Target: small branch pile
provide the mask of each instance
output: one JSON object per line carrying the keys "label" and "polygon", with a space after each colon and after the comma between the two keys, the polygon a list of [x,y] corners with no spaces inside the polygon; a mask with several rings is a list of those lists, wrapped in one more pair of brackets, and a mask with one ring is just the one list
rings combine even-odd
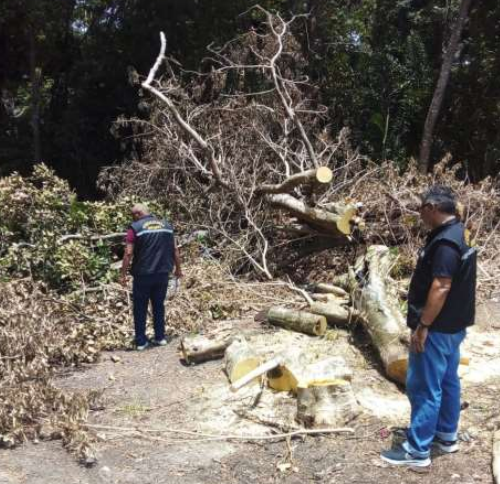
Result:
{"label": "small branch pile", "polygon": [[42,285],[24,280],[19,282],[1,283],[0,291],[0,446],[11,446],[29,439],[45,439],[62,438],[66,446],[87,462],[93,461],[92,439],[82,428],[90,406],[96,395],[92,393],[71,393],[57,388],[52,381],[58,368],[78,366],[96,361],[101,348],[123,346],[127,332],[118,321],[108,319],[105,326],[102,321],[87,314],[76,304],[59,298]]}

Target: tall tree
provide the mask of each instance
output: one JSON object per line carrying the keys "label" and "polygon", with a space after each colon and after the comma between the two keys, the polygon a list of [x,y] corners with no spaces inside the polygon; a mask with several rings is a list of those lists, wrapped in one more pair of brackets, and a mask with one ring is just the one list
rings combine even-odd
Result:
{"label": "tall tree", "polygon": [[462,0],[461,3],[458,16],[452,28],[452,31],[448,46],[444,54],[440,74],[428,112],[424,126],[420,149],[419,160],[419,170],[424,173],[428,171],[433,138],[435,128],[440,113],[450,76],[453,63],[459,48],[459,45],[463,30],[467,21],[469,13],[473,0]]}

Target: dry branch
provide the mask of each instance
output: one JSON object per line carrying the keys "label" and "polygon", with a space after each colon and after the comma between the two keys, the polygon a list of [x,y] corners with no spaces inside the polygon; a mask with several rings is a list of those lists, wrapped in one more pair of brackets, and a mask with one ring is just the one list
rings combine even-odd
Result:
{"label": "dry branch", "polygon": [[[94,424],[87,424],[84,426],[93,429],[128,432],[147,433],[171,433],[185,435],[193,437],[205,437],[211,441],[222,441],[226,440],[247,441],[257,441],[282,440],[303,435],[313,435],[339,433],[353,433],[354,429],[346,427],[338,428],[304,429],[290,432],[271,435],[248,435],[250,436],[226,434],[226,435],[210,434],[170,428],[153,429],[147,428],[119,427]],[[193,442],[197,442],[197,440],[184,439],[185,443]]]}

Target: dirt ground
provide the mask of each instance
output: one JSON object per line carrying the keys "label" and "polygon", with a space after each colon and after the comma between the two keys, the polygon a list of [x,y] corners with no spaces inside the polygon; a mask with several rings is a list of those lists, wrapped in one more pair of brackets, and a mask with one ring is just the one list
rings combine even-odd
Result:
{"label": "dirt ground", "polygon": [[[104,354],[101,362],[59,379],[59,386],[77,390],[100,389],[103,395],[88,419],[97,433],[97,463],[89,468],[81,465],[56,442],[33,443],[11,450],[0,451],[0,484],[151,484],[155,483],[212,484],[247,483],[378,483],[397,484],[422,483],[492,483],[491,466],[491,436],[500,418],[500,303],[492,301],[480,308],[478,322],[463,349],[471,359],[468,367],[462,368],[463,404],[460,453],[452,455],[433,454],[433,465],[423,472],[389,467],[379,459],[379,453],[402,437],[391,429],[407,425],[409,407],[404,393],[381,375],[376,359],[371,357],[366,339],[360,331],[352,335],[340,330],[330,336],[333,344],[354,369],[353,389],[363,412],[356,420],[348,424],[355,432],[349,434],[300,437],[292,440],[254,442],[213,440],[208,435],[270,435],[283,431],[287,418],[266,423],[235,411],[237,401],[239,410],[245,407],[245,397],[230,394],[220,360],[190,367],[180,364],[175,341],[165,348],[153,348],[142,353],[123,351]],[[293,397],[264,390],[262,406],[271,402],[284,416],[296,406]],[[259,333],[261,338],[272,338],[270,331],[249,320],[238,322],[238,328]],[[206,435],[181,434],[171,430],[200,432]],[[164,432],[147,432],[162,428]]]}

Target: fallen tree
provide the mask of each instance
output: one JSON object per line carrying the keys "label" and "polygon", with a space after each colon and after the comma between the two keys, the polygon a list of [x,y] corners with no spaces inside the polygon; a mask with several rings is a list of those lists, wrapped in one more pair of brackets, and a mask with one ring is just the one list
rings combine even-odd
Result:
{"label": "fallen tree", "polygon": [[382,246],[372,246],[367,249],[366,254],[358,259],[349,274],[349,282],[353,304],[359,313],[361,322],[379,356],[386,374],[390,379],[404,384],[406,380],[406,373],[408,362],[408,349],[401,341],[402,335],[408,332],[397,295],[388,283],[391,269],[394,263],[394,257],[388,247]]}
{"label": "fallen tree", "polygon": [[[252,13],[262,20],[261,33],[252,30],[220,48],[211,47],[201,75],[180,72],[167,56],[165,35],[160,33],[160,52],[146,79],[141,84],[142,88],[154,96],[152,115],[153,135],[140,132],[144,123],[138,120],[120,120],[117,126],[131,125],[141,137],[146,164],[130,163],[135,178],[145,176],[148,188],[157,183],[163,194],[169,192],[169,203],[180,214],[189,214],[189,222],[211,230],[219,238],[223,238],[237,255],[243,254],[252,267],[270,279],[274,273],[269,263],[277,226],[305,229],[304,240],[328,238],[330,245],[344,245],[351,242],[353,233],[359,224],[358,205],[339,197],[336,203],[323,206],[316,201],[335,189],[335,177],[343,174],[342,166],[356,163],[363,158],[348,146],[346,129],[333,135],[328,128],[327,108],[322,105],[314,86],[305,81],[302,73],[306,65],[291,27],[297,18],[287,20],[256,6]],[[101,186],[119,186],[121,192],[135,193],[140,183],[127,184],[127,165],[119,170],[104,172],[101,177]],[[164,160],[160,166],[157,160]]]}

